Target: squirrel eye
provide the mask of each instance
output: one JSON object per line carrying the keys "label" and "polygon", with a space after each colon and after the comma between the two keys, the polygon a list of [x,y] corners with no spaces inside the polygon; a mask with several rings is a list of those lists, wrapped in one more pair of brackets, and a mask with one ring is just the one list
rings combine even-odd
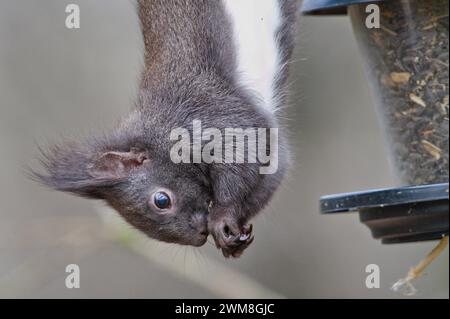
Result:
{"label": "squirrel eye", "polygon": [[157,208],[162,209],[166,209],[170,208],[171,204],[171,200],[168,194],[164,192],[156,192],[154,195],[154,203]]}

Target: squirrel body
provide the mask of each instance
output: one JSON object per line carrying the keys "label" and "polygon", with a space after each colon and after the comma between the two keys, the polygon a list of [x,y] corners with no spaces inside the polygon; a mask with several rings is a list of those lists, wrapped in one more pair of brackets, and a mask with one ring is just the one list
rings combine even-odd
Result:
{"label": "squirrel body", "polygon": [[220,0],[138,0],[138,13],[144,41],[144,66],[136,106],[114,131],[101,137],[55,146],[44,152],[46,173],[34,173],[38,179],[52,188],[89,198],[102,199],[115,209],[131,224],[151,237],[163,241],[198,246],[204,245],[210,233],[226,257],[239,257],[253,240],[252,228],[249,222],[269,201],[281,182],[288,165],[289,153],[283,132],[277,134],[277,153],[270,149],[270,139],[257,140],[259,147],[277,156],[277,170],[272,174],[260,174],[261,161],[242,163],[206,162],[175,163],[170,153],[175,143],[169,138],[174,129],[180,128],[192,134],[195,121],[201,123],[203,129],[212,128],[224,134],[227,128],[256,129],[280,128],[277,111],[285,102],[288,65],[293,50],[298,7],[297,0],[260,0],[256,1]]}

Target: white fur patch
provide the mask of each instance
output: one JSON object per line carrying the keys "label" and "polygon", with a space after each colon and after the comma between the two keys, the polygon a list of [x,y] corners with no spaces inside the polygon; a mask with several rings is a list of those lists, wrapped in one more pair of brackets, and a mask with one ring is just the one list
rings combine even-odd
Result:
{"label": "white fur patch", "polygon": [[278,0],[223,0],[227,11],[231,19],[237,59],[238,79],[240,84],[251,90],[257,98],[261,107],[272,113],[276,111],[277,108],[274,89],[276,77],[280,67],[279,58],[279,50],[276,40],[276,33],[281,23],[281,14]]}

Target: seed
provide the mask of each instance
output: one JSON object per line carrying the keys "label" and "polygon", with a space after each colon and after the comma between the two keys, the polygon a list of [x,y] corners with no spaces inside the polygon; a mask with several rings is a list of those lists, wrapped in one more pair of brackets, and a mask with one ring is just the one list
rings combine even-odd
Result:
{"label": "seed", "polygon": [[390,77],[394,83],[404,85],[408,83],[411,77],[411,73],[407,72],[392,72],[390,75]]}
{"label": "seed", "polygon": [[430,142],[426,140],[422,140],[421,142],[426,151],[431,155],[437,160],[440,160],[442,151],[440,148]]}
{"label": "seed", "polygon": [[426,103],[418,96],[414,94],[411,93],[409,96],[410,100],[417,104],[423,107],[426,107]]}

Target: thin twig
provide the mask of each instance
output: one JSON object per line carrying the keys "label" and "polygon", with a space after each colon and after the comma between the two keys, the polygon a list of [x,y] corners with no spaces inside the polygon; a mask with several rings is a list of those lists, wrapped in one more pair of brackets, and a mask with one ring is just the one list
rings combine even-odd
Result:
{"label": "thin twig", "polygon": [[446,248],[448,244],[449,237],[445,235],[440,241],[436,247],[429,253],[425,259],[424,259],[417,265],[410,270],[405,278],[399,280],[392,286],[392,290],[396,292],[400,291],[401,289],[406,288],[405,295],[413,295],[417,292],[416,288],[412,285],[412,281],[418,278],[422,275],[424,271],[442,252]]}

